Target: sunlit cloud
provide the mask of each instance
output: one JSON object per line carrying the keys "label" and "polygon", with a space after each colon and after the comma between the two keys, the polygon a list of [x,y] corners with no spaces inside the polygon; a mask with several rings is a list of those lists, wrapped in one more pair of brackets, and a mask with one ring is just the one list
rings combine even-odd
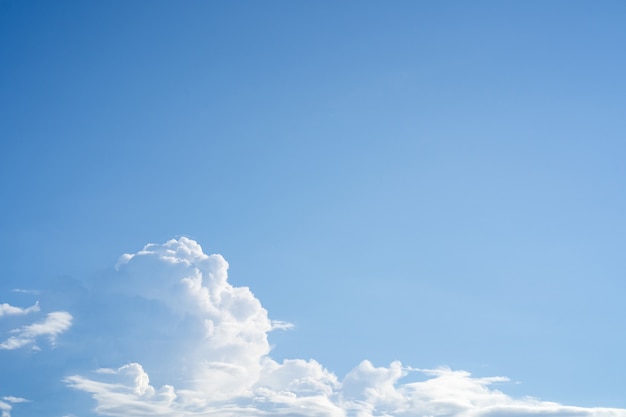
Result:
{"label": "sunlit cloud", "polygon": [[[417,369],[395,362],[385,366],[376,366],[365,359],[341,379],[315,360],[293,359],[278,362],[272,358],[267,336],[272,330],[292,328],[289,323],[270,320],[268,313],[249,288],[232,286],[228,281],[228,264],[221,255],[206,255],[199,244],[191,239],[181,238],[161,245],[151,244],[135,254],[124,255],[117,264],[115,274],[94,287],[88,307],[90,320],[85,327],[93,330],[88,336],[94,343],[81,342],[106,366],[66,377],[64,382],[74,390],[90,394],[95,402],[95,412],[101,415],[126,417],[159,416],[213,416],[390,417],[438,416],[459,417],[516,417],[535,416],[626,417],[626,410],[620,409],[574,407],[528,397],[514,398],[499,390],[496,385],[508,383],[505,377],[478,378],[463,370],[439,369]],[[68,313],[56,312],[38,326],[39,332],[28,326],[18,331],[15,340],[28,340],[30,344],[37,336],[57,334],[68,329],[72,318]],[[421,374],[419,382],[411,382],[410,374]]]}

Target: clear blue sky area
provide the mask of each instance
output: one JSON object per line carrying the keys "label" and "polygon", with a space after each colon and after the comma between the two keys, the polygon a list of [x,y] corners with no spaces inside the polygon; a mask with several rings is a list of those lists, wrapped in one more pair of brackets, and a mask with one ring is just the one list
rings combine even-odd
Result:
{"label": "clear blue sky area", "polygon": [[[26,398],[30,403],[10,402],[12,416],[86,416],[96,406],[91,397],[58,382],[70,373],[84,375],[102,365],[70,342],[83,330],[79,314],[62,303],[73,282],[107,280],[122,253],[137,253],[146,245],[186,236],[199,243],[206,254],[221,253],[230,264],[229,283],[248,287],[273,319],[293,323],[294,329],[269,333],[273,359],[313,358],[341,379],[364,359],[382,368],[396,360],[418,369],[445,366],[481,377],[505,376],[511,379],[496,388],[518,399],[526,395],[573,406],[626,408],[625,264],[626,232],[626,1],[316,1],[312,2],[108,1],[93,2],[1,0],[0,7],[0,303],[24,309],[39,301],[36,322],[52,311],[68,311],[74,323],[51,344],[42,338],[37,347],[0,350],[0,396]],[[0,343],[30,322],[31,313],[8,313],[0,318]],[[39,372],[42,376],[30,382],[24,372]],[[116,368],[131,360],[120,353]]]}

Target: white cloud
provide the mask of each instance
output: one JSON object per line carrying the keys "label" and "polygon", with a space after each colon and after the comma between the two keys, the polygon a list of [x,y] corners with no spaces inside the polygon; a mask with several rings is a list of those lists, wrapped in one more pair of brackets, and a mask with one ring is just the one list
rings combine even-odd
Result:
{"label": "white cloud", "polygon": [[34,349],[39,349],[35,343],[39,337],[48,337],[50,343],[54,344],[57,336],[70,328],[72,323],[72,317],[68,312],[58,311],[49,313],[44,320],[12,330],[11,333],[15,334],[0,344],[0,349],[11,350],[32,344]]}
{"label": "white cloud", "polygon": [[[117,273],[93,292],[101,301],[91,303],[91,317],[109,317],[109,322],[95,322],[90,327],[104,333],[95,344],[111,343],[98,352],[101,362],[117,365],[99,369],[88,375],[72,375],[65,380],[70,387],[90,394],[96,401],[96,412],[102,415],[131,417],[154,416],[197,416],[384,417],[444,416],[453,417],[511,417],[534,416],[626,417],[626,410],[572,407],[530,398],[515,399],[492,387],[496,383],[508,381],[503,377],[475,378],[466,372],[447,369],[419,370],[394,362],[386,367],[377,367],[364,360],[341,380],[316,361],[296,359],[277,362],[271,358],[267,336],[272,329],[290,328],[289,324],[270,320],[266,310],[247,287],[233,287],[227,280],[228,263],[219,255],[206,255],[197,243],[185,237],[160,245],[149,244],[140,252],[123,256],[117,266]],[[427,378],[418,382],[403,382],[403,378],[417,371]],[[110,352],[123,352],[126,364]],[[156,378],[158,389],[150,382],[149,373]],[[28,333],[24,327],[16,338]]]}
{"label": "white cloud", "polygon": [[0,406],[1,416],[4,417],[9,417],[11,416],[10,412],[12,408],[13,407],[9,404],[3,401],[0,401]]}
{"label": "white cloud", "polygon": [[293,324],[288,322],[276,320],[271,320],[272,330],[290,330],[294,328]]}
{"label": "white cloud", "polygon": [[176,396],[171,386],[164,386],[158,391],[149,385],[148,376],[139,364],[132,363],[123,366],[116,370],[106,369],[101,369],[97,371],[105,381],[90,380],[79,376],[73,376],[66,380],[74,387],[92,393],[98,404],[96,411],[108,415],[149,416],[176,416],[172,407],[172,403]]}
{"label": "white cloud", "polygon": [[12,306],[6,303],[2,303],[0,306],[0,317],[11,315],[24,315],[28,314],[32,312],[37,312],[40,310],[38,302],[32,306],[25,308],[23,308]]}
{"label": "white cloud", "polygon": [[12,396],[6,396],[1,399],[4,401],[0,401],[0,405],[1,417],[11,417],[12,404],[18,403],[29,402],[26,399]]}
{"label": "white cloud", "polygon": [[23,398],[11,396],[5,396],[4,395],[3,400],[13,403],[20,403],[27,402],[29,401]]}

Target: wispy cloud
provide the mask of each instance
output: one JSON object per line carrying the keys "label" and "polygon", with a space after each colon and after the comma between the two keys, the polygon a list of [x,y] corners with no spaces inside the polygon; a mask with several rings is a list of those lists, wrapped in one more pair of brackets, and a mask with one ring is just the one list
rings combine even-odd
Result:
{"label": "wispy cloud", "polygon": [[37,303],[32,306],[26,308],[22,308],[13,306],[3,302],[0,306],[0,317],[12,315],[23,315],[28,314],[32,312],[37,312],[40,310],[39,303]]}
{"label": "wispy cloud", "polygon": [[[272,359],[268,339],[269,331],[291,327],[287,323],[269,320],[266,310],[247,287],[233,287],[227,280],[228,263],[219,255],[206,255],[197,243],[185,237],[160,245],[151,244],[135,254],[124,255],[118,264],[116,275],[102,283],[96,292],[100,300],[91,304],[93,323],[89,326],[104,334],[97,340],[115,344],[115,350],[104,347],[93,355],[106,356],[108,364],[120,357],[127,357],[128,363],[68,377],[64,380],[70,387],[90,394],[96,401],[96,412],[103,415],[131,417],[156,416],[220,416],[382,417],[437,416],[460,417],[520,417],[533,416],[626,417],[626,410],[620,409],[574,407],[532,398],[512,398],[494,387],[509,380],[503,377],[477,378],[464,371],[447,369],[419,370],[395,362],[379,368],[364,360],[344,377],[339,378],[314,360],[292,359],[279,362]],[[68,328],[72,317],[68,315],[54,327],[51,319],[46,327],[62,331],[64,322]],[[404,382],[410,373],[422,373],[426,379],[418,382]],[[16,338],[28,334],[33,341],[35,331],[24,328]],[[151,384],[149,373],[159,381],[160,389]],[[108,315],[95,314],[99,304]],[[122,352],[114,357],[109,355],[111,351]]]}
{"label": "wispy cloud", "polygon": [[72,323],[72,316],[67,312],[59,311],[47,314],[44,320],[12,330],[11,333],[15,334],[0,344],[0,349],[9,350],[20,348],[32,344],[35,349],[39,349],[35,343],[38,338],[46,336],[53,345],[57,336],[70,328]]}
{"label": "wispy cloud", "polygon": [[5,396],[4,395],[3,400],[13,403],[20,403],[27,402],[29,401],[23,398],[11,396]]}
{"label": "wispy cloud", "polygon": [[12,404],[18,403],[29,402],[26,399],[12,396],[4,396],[0,402],[0,406],[1,416],[4,417],[11,417]]}
{"label": "wispy cloud", "polygon": [[276,320],[271,320],[272,330],[290,330],[294,328],[293,324],[288,322]]}

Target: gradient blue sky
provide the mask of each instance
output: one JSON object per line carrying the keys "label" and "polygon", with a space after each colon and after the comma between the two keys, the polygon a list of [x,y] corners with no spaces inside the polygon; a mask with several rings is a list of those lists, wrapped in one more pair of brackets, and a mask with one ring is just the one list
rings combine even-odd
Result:
{"label": "gradient blue sky", "polygon": [[[67,282],[104,279],[123,253],[136,253],[146,244],[186,236],[200,243],[205,253],[221,253],[230,264],[229,283],[249,287],[273,319],[294,323],[294,330],[270,333],[273,358],[313,358],[341,378],[365,358],[380,367],[399,359],[405,365],[429,369],[444,365],[481,377],[506,376],[512,380],[497,388],[515,397],[529,396],[580,407],[626,407],[625,265],[626,231],[626,123],[626,4],[622,1],[531,1],[163,2],[58,2],[1,0],[0,9],[0,247],[2,253],[0,302],[24,308],[40,300],[42,312],[55,310],[63,290],[44,298],[10,290],[64,288]],[[65,363],[81,368],[60,346],[52,350],[67,360],[59,364],[52,353],[0,351],[0,394],[53,404],[45,378],[59,380]],[[88,415],[56,403],[49,416]],[[93,408],[88,395],[72,393],[76,407]],[[19,323],[0,319],[2,341]],[[15,403],[11,416],[20,417],[28,405]],[[23,381],[38,372],[37,384]]]}

